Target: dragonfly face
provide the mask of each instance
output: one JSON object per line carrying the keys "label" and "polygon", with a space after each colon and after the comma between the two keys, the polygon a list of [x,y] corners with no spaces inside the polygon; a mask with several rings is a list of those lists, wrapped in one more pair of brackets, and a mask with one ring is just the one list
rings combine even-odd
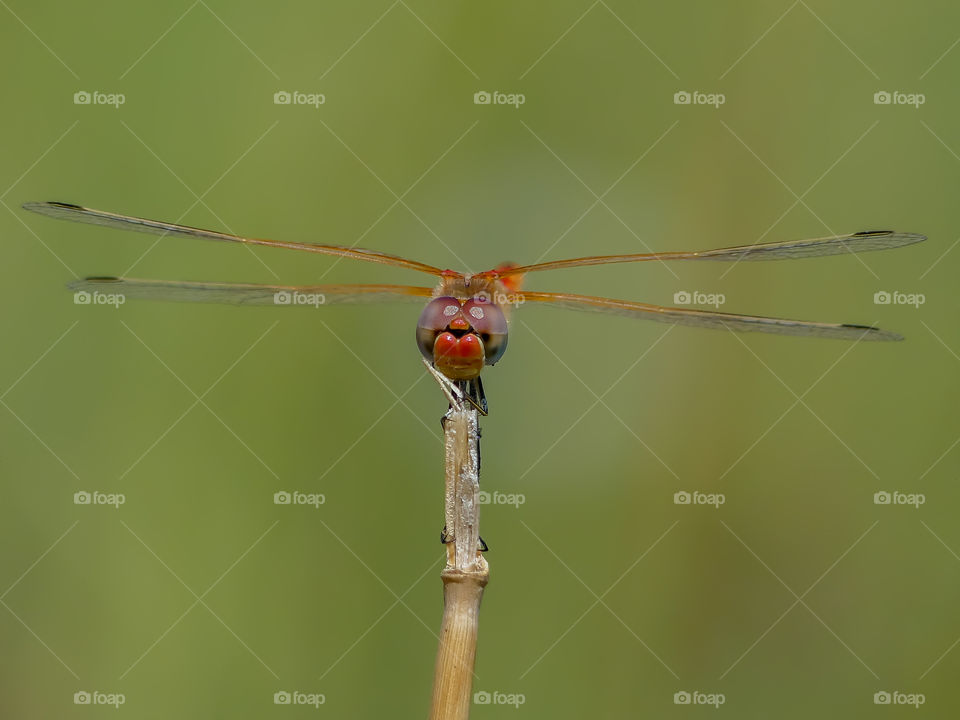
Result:
{"label": "dragonfly face", "polygon": [[508,334],[506,317],[500,307],[483,294],[463,300],[450,296],[437,297],[430,301],[422,312],[417,325],[416,338],[420,351],[439,371],[452,380],[471,380],[477,378],[485,365],[493,365],[505,352]]}

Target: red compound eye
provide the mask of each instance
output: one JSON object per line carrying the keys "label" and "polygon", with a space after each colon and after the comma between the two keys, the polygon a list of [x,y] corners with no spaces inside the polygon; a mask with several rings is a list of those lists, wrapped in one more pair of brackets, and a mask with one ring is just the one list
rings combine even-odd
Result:
{"label": "red compound eye", "polygon": [[454,297],[439,297],[432,300],[426,305],[419,318],[416,333],[417,344],[424,358],[430,361],[434,361],[434,345],[439,334],[446,330],[452,321],[461,315],[461,302]]}
{"label": "red compound eye", "polygon": [[470,323],[474,332],[478,334],[483,342],[486,364],[492,365],[500,359],[506,350],[508,335],[508,328],[506,319],[503,312],[496,304],[481,298],[473,298],[464,303],[461,311]]}

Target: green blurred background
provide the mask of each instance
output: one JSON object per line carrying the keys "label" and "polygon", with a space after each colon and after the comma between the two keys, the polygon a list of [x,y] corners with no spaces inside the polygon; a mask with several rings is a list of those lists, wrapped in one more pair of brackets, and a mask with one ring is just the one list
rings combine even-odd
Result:
{"label": "green blurred background", "polygon": [[[0,8],[2,284],[0,586],[0,717],[116,717],[114,707],[75,707],[75,692],[122,693],[124,717],[425,717],[428,708],[441,606],[442,397],[423,369],[412,338],[418,307],[251,308],[130,302],[119,309],[76,305],[64,284],[87,274],[271,283],[423,282],[417,273],[284,251],[153,237],[56,222],[21,211],[24,200],[57,200],[261,237],[369,247],[460,270],[591,254],[703,248],[891,227],[930,235],[927,243],[893,252],[782,263],[612,266],[531,275],[527,286],[669,304],[678,290],[725,294],[727,311],[881,325],[906,335],[903,344],[877,344],[723,333],[525,306],[515,312],[508,354],[484,376],[492,413],[483,421],[483,487],[525,500],[482,510],[492,576],[482,609],[474,717],[743,717],[876,716],[875,692],[922,694],[927,717],[958,716],[960,529],[958,518],[960,330],[957,321],[960,8],[945,2],[913,7],[854,2],[640,4],[614,0],[551,3],[546,10],[502,2],[251,3],[10,2]],[[675,703],[675,692],[723,694],[723,706],[693,710]],[[274,505],[278,490],[324,494],[321,507]],[[277,706],[275,692],[322,693],[320,708]],[[522,107],[474,104],[474,92],[524,93]],[[125,494],[121,508],[74,504],[80,491]],[[273,104],[281,90],[325,94],[320,107]],[[679,491],[724,494],[721,508],[674,504]],[[77,91],[124,94],[122,107],[73,104]],[[680,90],[724,94],[721,107],[674,104]],[[923,306],[874,304],[878,290],[924,294]],[[874,104],[878,91],[924,94],[922,107]],[[881,491],[924,494],[920,508],[874,504]]]}

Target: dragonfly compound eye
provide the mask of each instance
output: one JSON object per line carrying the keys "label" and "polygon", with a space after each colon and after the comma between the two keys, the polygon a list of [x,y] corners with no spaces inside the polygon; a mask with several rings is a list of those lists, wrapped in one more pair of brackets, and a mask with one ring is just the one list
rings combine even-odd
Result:
{"label": "dragonfly compound eye", "polygon": [[434,347],[437,337],[447,329],[451,322],[461,314],[461,302],[454,297],[439,297],[430,301],[423,310],[418,321],[416,334],[417,344],[423,356],[430,361],[434,361]]}
{"label": "dragonfly compound eye", "polygon": [[492,365],[500,359],[506,350],[508,334],[507,322],[503,311],[495,304],[480,298],[474,298],[464,303],[462,310],[474,330],[480,337],[483,342],[486,364]]}

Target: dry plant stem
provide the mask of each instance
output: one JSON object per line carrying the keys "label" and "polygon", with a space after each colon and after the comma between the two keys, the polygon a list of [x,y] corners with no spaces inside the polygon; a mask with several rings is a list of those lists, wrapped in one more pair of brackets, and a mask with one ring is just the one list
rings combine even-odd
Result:
{"label": "dry plant stem", "polygon": [[479,428],[477,411],[470,405],[456,386],[429,365],[429,370],[443,389],[451,405],[443,420],[445,443],[445,518],[447,538],[447,564],[441,575],[444,587],[444,609],[437,658],[430,720],[465,720],[469,717],[473,675],[476,654],[480,600],[489,575],[487,563],[480,552],[478,524],[479,516]]}

